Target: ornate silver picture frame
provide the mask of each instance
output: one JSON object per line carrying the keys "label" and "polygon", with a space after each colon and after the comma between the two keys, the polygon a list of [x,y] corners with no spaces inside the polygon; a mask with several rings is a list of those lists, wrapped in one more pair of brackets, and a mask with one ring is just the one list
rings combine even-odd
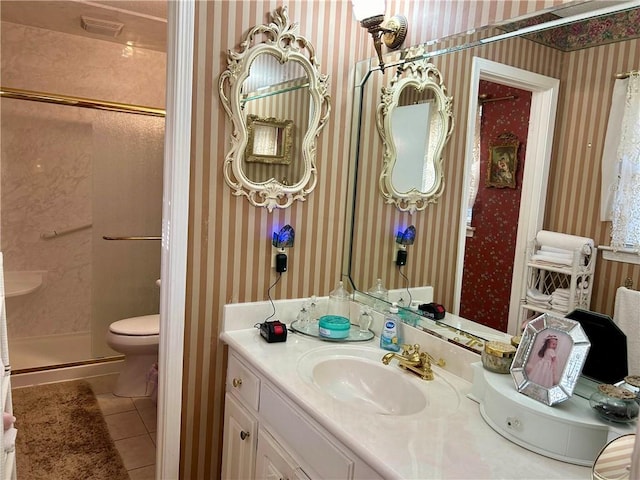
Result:
{"label": "ornate silver picture frame", "polygon": [[526,323],[527,324],[511,368],[511,375],[519,392],[550,406],[564,401],[570,398],[580,375],[590,347],[590,342],[579,322],[546,313]]}

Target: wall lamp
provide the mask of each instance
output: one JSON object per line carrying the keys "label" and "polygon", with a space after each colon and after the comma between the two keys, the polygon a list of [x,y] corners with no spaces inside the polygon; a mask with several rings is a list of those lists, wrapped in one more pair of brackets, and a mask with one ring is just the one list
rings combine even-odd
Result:
{"label": "wall lamp", "polygon": [[277,232],[273,232],[272,242],[272,246],[278,249],[278,252],[275,257],[275,268],[278,273],[282,273],[287,271],[287,256],[284,249],[294,247],[295,231],[288,223]]}
{"label": "wall lamp", "polygon": [[384,22],[385,4],[385,0],[352,0],[353,9],[354,15],[364,29],[365,28],[371,34],[377,54],[381,71],[384,71],[384,63],[381,48],[383,41],[387,48],[394,50],[400,47],[403,43],[406,37],[408,27],[407,18],[401,15],[396,15]]}
{"label": "wall lamp", "polygon": [[406,265],[407,259],[407,252],[406,247],[413,244],[415,240],[416,232],[415,228],[412,224],[403,231],[399,231],[397,232],[395,241],[399,246],[397,253],[395,262],[398,267]]}

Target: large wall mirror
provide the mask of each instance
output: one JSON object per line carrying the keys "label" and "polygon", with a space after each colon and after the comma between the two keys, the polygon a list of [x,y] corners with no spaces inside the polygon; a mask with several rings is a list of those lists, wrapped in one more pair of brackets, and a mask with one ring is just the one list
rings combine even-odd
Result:
{"label": "large wall mirror", "polygon": [[[566,192],[560,192],[552,173],[570,163],[575,172],[586,154],[557,158],[581,141],[585,152],[597,144],[590,131],[584,132],[585,118],[567,113],[586,101],[607,105],[616,72],[637,69],[640,59],[638,34],[617,36],[614,41],[602,42],[607,35],[593,35],[597,27],[637,22],[638,2],[584,2],[582,13],[570,14],[566,6],[540,16],[544,23],[526,22],[523,28],[509,24],[491,27],[424,46],[427,52],[424,57],[441,72],[448,95],[454,98],[452,113],[456,126],[442,153],[446,186],[438,202],[412,214],[386,202],[378,183],[384,166],[384,146],[377,133],[376,114],[383,89],[390,87],[396,67],[404,63],[407,51],[388,55],[383,74],[374,59],[360,62],[355,67],[355,98],[352,199],[350,220],[351,242],[345,246],[345,272],[361,299],[379,278],[387,289],[407,291],[407,300],[420,300],[417,287],[433,286],[434,299],[450,312],[459,313],[464,272],[467,267],[465,245],[474,231],[466,225],[467,200],[470,188],[476,117],[479,110],[487,112],[492,108],[508,113],[515,109],[506,102],[481,103],[482,98],[515,97],[529,113],[525,121],[530,131],[516,134],[519,147],[515,179],[508,189],[486,184],[484,168],[476,187],[498,196],[502,207],[515,202],[510,195],[518,191],[517,217],[508,224],[495,223],[492,235],[498,242],[481,255],[477,262],[483,269],[478,275],[481,294],[476,293],[473,301],[493,305],[497,310],[489,310],[486,318],[476,317],[477,307],[465,314],[467,334],[491,340],[483,328],[473,329],[475,325],[511,335],[517,333],[509,318],[509,306],[513,300],[517,303],[522,283],[512,289],[515,272],[524,261],[527,240],[534,238],[537,229],[545,228],[550,215],[561,215],[548,210],[549,201]],[[397,267],[395,235],[412,224],[416,229],[415,244],[406,247],[407,261],[405,266]],[[576,31],[577,21],[591,26],[590,34],[568,40],[559,29]],[[504,298],[493,294],[493,281],[505,283]],[[589,74],[589,98],[576,84]],[[605,71],[599,58],[622,59]],[[581,74],[580,65],[591,64],[589,71]],[[494,144],[504,132],[500,131],[488,144]],[[461,336],[462,344],[468,347],[469,336]],[[513,229],[513,237],[502,233]],[[552,44],[559,39],[564,45]]]}
{"label": "large wall mirror", "polygon": [[428,204],[436,201],[441,195],[445,185],[442,167],[442,151],[453,130],[452,105],[452,97],[448,96],[442,77],[436,66],[423,57],[424,52],[423,48],[412,48],[407,51],[407,57],[419,59],[398,67],[389,87],[383,87],[380,103],[377,112],[377,127],[384,146],[383,167],[379,182],[381,192],[387,203],[394,204],[402,211],[413,213],[419,210],[424,210]]}
{"label": "large wall mirror", "polygon": [[313,45],[298,33],[298,25],[289,21],[287,9],[285,5],[272,13],[272,23],[256,26],[248,32],[238,51],[230,50],[228,56],[229,68],[220,75],[219,90],[222,103],[232,123],[233,132],[230,141],[231,145],[224,162],[224,176],[234,195],[245,196],[252,205],[266,208],[270,212],[277,208],[285,208],[298,200],[302,201],[315,188],[317,177],[315,158],[317,137],[328,119],[330,108],[327,82],[329,77],[319,71]]}

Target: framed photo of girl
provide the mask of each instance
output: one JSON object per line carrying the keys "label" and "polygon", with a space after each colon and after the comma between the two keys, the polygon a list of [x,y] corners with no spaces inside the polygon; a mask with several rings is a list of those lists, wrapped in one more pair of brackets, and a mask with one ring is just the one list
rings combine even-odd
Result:
{"label": "framed photo of girl", "polygon": [[519,392],[548,405],[554,405],[570,398],[583,368],[590,346],[590,342],[579,322],[546,313],[527,323],[511,368],[511,374]]}
{"label": "framed photo of girl", "polygon": [[487,164],[487,174],[486,187],[509,188],[516,188],[516,173],[518,161],[518,156],[519,142],[514,134],[506,133],[499,136],[497,143],[490,146],[490,152]]}

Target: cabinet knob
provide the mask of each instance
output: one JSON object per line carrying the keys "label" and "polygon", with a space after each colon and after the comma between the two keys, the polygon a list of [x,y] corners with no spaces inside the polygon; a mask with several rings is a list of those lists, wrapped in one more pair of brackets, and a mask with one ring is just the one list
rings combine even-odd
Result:
{"label": "cabinet knob", "polygon": [[233,387],[237,388],[241,386],[242,384],[242,379],[240,378],[233,378],[232,383]]}
{"label": "cabinet knob", "polygon": [[241,431],[240,434],[241,441],[242,440],[244,440],[250,436],[250,433],[245,431]]}

